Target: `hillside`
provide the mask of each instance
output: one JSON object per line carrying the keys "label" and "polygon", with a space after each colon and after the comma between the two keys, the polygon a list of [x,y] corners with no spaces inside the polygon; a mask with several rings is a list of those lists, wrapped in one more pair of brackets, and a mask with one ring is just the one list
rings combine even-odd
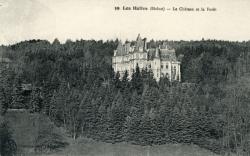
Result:
{"label": "hillside", "polygon": [[169,144],[164,145],[146,146],[133,145],[126,143],[118,143],[114,144],[95,141],[91,139],[79,138],[75,141],[71,139],[67,139],[71,144],[67,147],[58,152],[53,152],[49,154],[35,154],[33,149],[35,140],[37,137],[40,128],[47,125],[52,122],[48,118],[43,115],[40,115],[36,113],[33,114],[23,110],[15,111],[12,110],[7,113],[4,118],[9,121],[10,125],[13,130],[13,136],[18,146],[18,154],[24,154],[28,156],[38,155],[67,156],[69,155],[74,156],[113,156],[132,156],[130,155],[139,156],[164,156],[167,152],[169,156],[184,156],[182,155],[191,156],[201,155],[206,156],[212,156],[216,155],[207,150],[197,147],[199,146],[193,145]]}
{"label": "hillside", "polygon": [[9,110],[4,117],[9,123],[9,125],[11,128],[13,132],[13,137],[17,144],[19,154],[20,153],[21,153],[34,150],[35,143],[40,131],[47,128],[48,127],[53,127],[49,130],[51,131],[55,131],[60,135],[64,135],[65,137],[65,133],[60,129],[55,126],[54,125],[49,119],[49,118],[44,115],[36,113],[29,113],[28,111],[24,110]]}
{"label": "hillside", "polygon": [[[47,129],[47,132],[43,132],[47,137],[56,136],[57,132],[47,135],[51,127],[45,127],[40,124],[50,120],[60,127],[64,127],[71,139],[85,137],[104,142],[119,144],[123,142],[127,142],[139,145],[152,146],[180,143],[178,144],[194,144],[217,153],[230,152],[235,152],[239,150],[250,153],[248,139],[250,122],[249,109],[250,94],[248,88],[244,88],[245,84],[235,87],[228,85],[237,81],[244,82],[240,77],[250,72],[250,60],[249,45],[244,42],[235,42],[210,40],[202,41],[178,42],[179,46],[176,49],[177,57],[181,56],[181,72],[182,82],[170,82],[167,77],[162,77],[158,84],[154,78],[151,70],[145,69],[140,70],[138,65],[132,75],[131,81],[128,77],[128,73],[121,77],[119,72],[115,73],[110,63],[113,51],[117,46],[118,41],[96,41],[92,40],[68,41],[62,44],[56,39],[52,44],[45,40],[26,41],[6,47],[5,56],[12,60],[11,66],[1,73],[0,82],[0,96],[5,97],[0,100],[3,110],[7,108],[14,109],[25,109],[42,114],[50,118],[40,122],[44,117],[28,116],[22,122],[18,115],[10,115],[11,122],[18,135],[14,136],[19,144],[25,147],[30,147],[34,142],[32,135],[37,136],[37,129]],[[22,84],[30,84],[32,88],[29,95],[23,93]],[[22,139],[22,133],[30,133],[27,140]],[[162,43],[152,41],[148,46],[157,46]],[[25,125],[23,129],[18,127],[19,123],[15,124],[16,120]],[[32,131],[24,129],[31,126]],[[183,82],[194,85],[183,85]]]}

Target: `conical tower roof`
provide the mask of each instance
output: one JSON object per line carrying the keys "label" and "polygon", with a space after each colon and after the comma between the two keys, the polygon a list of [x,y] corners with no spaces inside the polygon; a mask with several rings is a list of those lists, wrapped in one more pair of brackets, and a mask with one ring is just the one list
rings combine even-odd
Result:
{"label": "conical tower roof", "polygon": [[144,48],[144,42],[141,37],[139,33],[138,36],[136,40],[136,50],[139,50],[140,48]]}
{"label": "conical tower roof", "polygon": [[140,32],[137,37],[136,41],[141,41],[142,40],[140,34]]}
{"label": "conical tower roof", "polygon": [[159,58],[160,56],[159,52],[159,48],[156,48],[155,57],[155,58]]}
{"label": "conical tower roof", "polygon": [[118,44],[117,49],[116,48],[117,52],[116,55],[119,56],[125,55],[126,53],[125,54],[125,49],[121,41],[121,39]]}

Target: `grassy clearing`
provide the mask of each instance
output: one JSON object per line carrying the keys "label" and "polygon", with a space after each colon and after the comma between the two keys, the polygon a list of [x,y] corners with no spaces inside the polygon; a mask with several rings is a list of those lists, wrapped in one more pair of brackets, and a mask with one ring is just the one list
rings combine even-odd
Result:
{"label": "grassy clearing", "polygon": [[133,145],[126,143],[117,143],[115,144],[99,142],[89,139],[81,138],[74,142],[72,141],[71,145],[61,151],[49,154],[36,154],[32,152],[24,154],[27,156],[82,156],[217,156],[217,155],[207,150],[206,150],[194,145],[189,145],[171,144],[152,146],[145,146]]}

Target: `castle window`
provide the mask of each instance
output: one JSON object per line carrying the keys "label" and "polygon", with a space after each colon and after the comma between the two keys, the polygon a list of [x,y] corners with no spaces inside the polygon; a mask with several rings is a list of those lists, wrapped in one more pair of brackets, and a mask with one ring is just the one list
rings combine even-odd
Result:
{"label": "castle window", "polygon": [[161,68],[163,68],[163,65],[161,65]]}
{"label": "castle window", "polygon": [[166,77],[169,78],[169,75],[170,74],[166,73]]}
{"label": "castle window", "polygon": [[150,63],[148,67],[151,68],[151,64]]}
{"label": "castle window", "polygon": [[166,65],[166,69],[168,69],[168,65]]}

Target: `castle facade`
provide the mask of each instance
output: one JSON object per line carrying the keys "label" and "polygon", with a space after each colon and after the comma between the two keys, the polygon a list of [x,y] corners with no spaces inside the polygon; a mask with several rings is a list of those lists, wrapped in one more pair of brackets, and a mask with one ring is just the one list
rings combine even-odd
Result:
{"label": "castle facade", "polygon": [[114,50],[114,55],[112,58],[112,66],[115,72],[119,72],[121,78],[127,70],[129,78],[131,78],[133,71],[135,71],[137,64],[140,70],[144,69],[151,70],[153,74],[156,81],[160,81],[160,77],[166,77],[171,81],[181,81],[180,65],[181,63],[177,60],[176,56],[175,51],[174,49],[168,47],[165,43],[156,48],[147,48],[147,45],[146,38],[142,39],[140,35],[141,34],[139,34],[135,42],[127,42],[123,45],[120,41],[119,43],[116,50]]}

